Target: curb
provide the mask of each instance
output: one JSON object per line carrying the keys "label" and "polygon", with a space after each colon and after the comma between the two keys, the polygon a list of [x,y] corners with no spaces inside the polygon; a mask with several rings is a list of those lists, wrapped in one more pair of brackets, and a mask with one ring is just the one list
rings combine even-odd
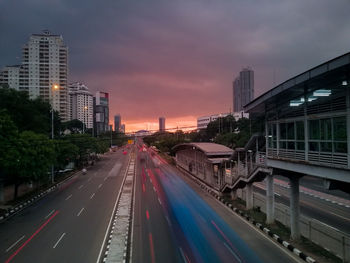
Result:
{"label": "curb", "polygon": [[300,258],[309,263],[314,263],[317,261],[316,260],[309,256],[308,256],[304,253],[286,241],[285,241],[268,229],[261,224],[256,222],[246,214],[242,211],[238,209],[231,204],[225,201],[222,197],[218,195],[209,187],[203,183],[198,180],[197,180],[191,176],[186,176],[188,177],[198,185],[201,189],[205,190],[215,198],[223,204],[234,212],[242,217],[259,229],[267,235],[272,238],[280,244],[296,255]]}
{"label": "curb", "polygon": [[77,171],[79,172],[74,173],[70,176],[66,178],[62,181],[57,183],[50,187],[38,193],[38,194],[31,198],[26,200],[14,207],[8,209],[6,213],[4,215],[0,216],[0,223],[4,222],[9,218],[28,207],[53,191],[57,188],[62,184],[69,180],[78,175],[82,172],[81,171]]}

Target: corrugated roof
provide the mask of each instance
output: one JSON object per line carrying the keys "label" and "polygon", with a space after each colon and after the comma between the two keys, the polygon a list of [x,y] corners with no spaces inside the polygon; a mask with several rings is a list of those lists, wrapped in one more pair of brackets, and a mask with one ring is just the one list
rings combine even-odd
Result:
{"label": "corrugated roof", "polygon": [[191,143],[187,143],[176,145],[174,148],[174,150],[178,150],[179,148],[186,147],[190,148],[191,147],[195,147],[199,149],[207,155],[231,155],[233,152],[233,150],[223,145],[218,144],[214,143],[198,142],[195,142]]}

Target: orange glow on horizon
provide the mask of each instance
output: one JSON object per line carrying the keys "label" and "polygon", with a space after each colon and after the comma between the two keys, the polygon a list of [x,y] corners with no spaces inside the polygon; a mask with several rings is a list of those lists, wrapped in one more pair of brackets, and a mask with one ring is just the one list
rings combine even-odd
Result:
{"label": "orange glow on horizon", "polygon": [[[166,123],[166,129],[170,129],[174,128],[174,130],[169,130],[171,131],[175,131],[177,127],[182,130],[191,130],[195,129],[197,125],[197,121],[196,117],[192,116],[183,116],[185,117],[170,118],[166,118],[165,125]],[[139,120],[131,121],[133,120],[123,122],[124,125],[125,123],[126,129],[126,133],[131,132],[135,132],[141,130],[157,131],[159,128],[159,123],[157,119],[156,122],[153,118],[152,121],[148,120]],[[110,124],[114,124],[111,122],[110,120]],[[185,128],[188,127],[187,129]]]}

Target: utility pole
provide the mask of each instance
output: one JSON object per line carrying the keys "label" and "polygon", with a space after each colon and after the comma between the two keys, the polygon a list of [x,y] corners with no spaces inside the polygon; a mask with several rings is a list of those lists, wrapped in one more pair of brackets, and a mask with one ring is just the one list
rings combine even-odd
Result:
{"label": "utility pole", "polygon": [[[54,111],[52,107],[51,112],[51,138],[53,141],[54,137]],[[51,170],[51,182],[53,185],[54,181],[54,166],[52,163]]]}

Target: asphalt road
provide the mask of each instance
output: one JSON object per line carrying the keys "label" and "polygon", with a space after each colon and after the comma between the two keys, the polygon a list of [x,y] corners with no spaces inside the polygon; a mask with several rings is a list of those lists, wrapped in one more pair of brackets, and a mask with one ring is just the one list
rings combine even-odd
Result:
{"label": "asphalt road", "polygon": [[96,262],[118,193],[124,175],[123,171],[126,165],[128,156],[119,151],[104,155],[101,161],[97,162],[95,166],[89,168],[86,175],[78,175],[63,184],[55,191],[0,225],[0,262],[55,262],[59,263],[66,262]]}
{"label": "asphalt road", "polygon": [[[319,221],[337,229],[343,232],[350,234],[350,209],[332,202],[308,195],[300,192],[300,213],[305,216],[311,218],[315,219]],[[275,202],[283,204],[289,207],[290,199],[289,189],[280,186],[275,184],[274,186],[275,196]],[[257,184],[261,187],[254,186],[254,191],[265,197],[265,188],[264,184]]]}
{"label": "asphalt road", "polygon": [[302,262],[300,259],[263,234],[223,205],[210,195],[203,191],[200,187],[184,177],[177,169],[167,164],[158,156],[140,151],[138,157],[137,179],[135,195],[136,201],[134,215],[132,262],[259,262]]}

